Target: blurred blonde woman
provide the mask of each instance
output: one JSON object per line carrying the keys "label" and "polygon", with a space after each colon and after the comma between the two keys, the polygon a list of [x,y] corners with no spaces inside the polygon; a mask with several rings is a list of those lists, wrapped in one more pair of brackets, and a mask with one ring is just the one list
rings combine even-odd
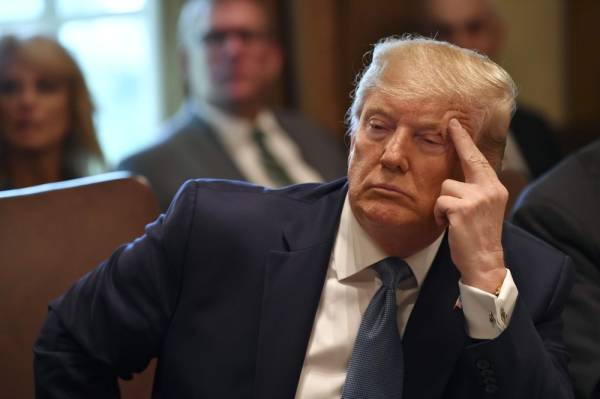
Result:
{"label": "blurred blonde woman", "polygon": [[9,35],[0,37],[0,189],[18,188],[84,176],[102,170],[103,158],[97,139],[92,116],[93,106],[89,92],[80,69],[70,54],[54,39],[40,35],[24,38]]}

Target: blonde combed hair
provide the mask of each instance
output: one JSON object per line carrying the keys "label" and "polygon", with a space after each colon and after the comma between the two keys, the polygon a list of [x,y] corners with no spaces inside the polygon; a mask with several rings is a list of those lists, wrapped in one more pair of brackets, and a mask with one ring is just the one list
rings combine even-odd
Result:
{"label": "blonde combed hair", "polygon": [[436,101],[482,111],[484,115],[481,138],[478,143],[479,148],[497,169],[500,165],[504,150],[509,123],[515,108],[516,86],[509,74],[486,56],[448,43],[422,37],[404,36],[386,38],[376,44],[372,52],[372,61],[359,76],[353,96],[353,102],[347,114],[348,129],[351,136],[356,133],[366,97],[374,90],[380,91],[403,101]]}

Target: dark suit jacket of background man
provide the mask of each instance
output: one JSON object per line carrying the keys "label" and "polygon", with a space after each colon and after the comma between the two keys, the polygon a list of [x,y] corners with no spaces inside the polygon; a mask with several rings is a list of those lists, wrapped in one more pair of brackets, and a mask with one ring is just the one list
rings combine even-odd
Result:
{"label": "dark suit jacket of background man", "polygon": [[510,129],[521,151],[525,161],[531,173],[531,178],[536,178],[547,171],[560,161],[562,155],[557,140],[556,134],[541,116],[534,111],[519,103],[510,124]]}
{"label": "dark suit jacket of background man", "polygon": [[[108,261],[82,279],[66,295],[52,303],[50,314],[35,348],[35,369],[39,392],[54,384],[70,392],[81,389],[81,397],[111,397],[106,392],[115,390],[115,374],[126,377],[145,368],[152,357],[159,357],[154,390],[154,398],[294,398],[347,189],[345,178],[331,183],[299,185],[273,191],[243,183],[220,181],[190,181],[182,189],[168,212],[147,228],[145,236],[117,250]],[[570,398],[566,372],[566,354],[561,336],[560,308],[573,280],[568,257],[508,223],[504,230],[505,257],[520,292],[509,328],[493,341],[475,341],[466,336],[463,312],[454,306],[459,295],[457,270],[451,263],[448,244],[445,239],[422,287],[403,337],[406,367],[405,398]]]}
{"label": "dark suit jacket of background man", "polygon": [[[247,180],[234,163],[211,125],[201,118],[191,109],[192,105],[185,103],[176,116],[169,121],[165,128],[163,141],[124,160],[119,164],[118,169],[128,170],[147,177],[157,196],[162,209],[166,209],[178,189],[186,180],[203,177],[242,180]],[[273,113],[280,125],[296,145],[306,163],[313,168],[326,180],[332,180],[345,176],[347,168],[346,157],[341,145],[335,141],[329,132],[311,122],[301,114],[289,111],[278,110]]]}
{"label": "dark suit jacket of background man", "polygon": [[512,221],[568,254],[573,259],[577,276],[573,290],[567,302],[564,314],[565,324],[565,339],[572,356],[570,367],[574,380],[577,397],[589,398],[594,386],[600,391],[600,140],[597,140],[560,164],[529,187],[520,198],[513,216]]}

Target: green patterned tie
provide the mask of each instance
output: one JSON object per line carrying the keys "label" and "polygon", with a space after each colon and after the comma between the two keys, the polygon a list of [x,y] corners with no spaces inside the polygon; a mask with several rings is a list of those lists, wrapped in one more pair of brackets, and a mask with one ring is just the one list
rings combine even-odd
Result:
{"label": "green patterned tie", "polygon": [[260,151],[262,163],[270,178],[278,185],[283,186],[292,184],[294,182],[282,166],[273,155],[271,151],[268,148],[265,142],[265,133],[259,129],[255,127],[252,132],[252,138],[257,145]]}

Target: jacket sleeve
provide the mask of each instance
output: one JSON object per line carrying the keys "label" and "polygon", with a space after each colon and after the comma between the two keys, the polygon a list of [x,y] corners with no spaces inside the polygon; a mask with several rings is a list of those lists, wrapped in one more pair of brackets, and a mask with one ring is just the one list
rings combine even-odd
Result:
{"label": "jacket sleeve", "polygon": [[470,389],[472,397],[491,398],[531,399],[536,398],[573,398],[573,393],[569,375],[567,370],[568,354],[562,338],[562,324],[561,313],[565,299],[572,284],[573,277],[569,257],[564,257],[564,263],[551,296],[541,317],[534,321],[528,308],[522,299],[518,299],[509,325],[499,337],[493,340],[474,340],[468,345],[462,358],[463,366],[468,369],[473,381],[477,382]]}
{"label": "jacket sleeve", "polygon": [[600,264],[597,256],[599,243],[594,241],[593,237],[598,236],[596,232],[589,230],[590,222],[579,218],[580,211],[573,212],[565,207],[557,208],[550,199],[546,201],[525,201],[515,212],[512,217],[514,223],[566,253],[573,259],[576,276],[573,290],[566,302],[563,315],[565,323],[565,340],[572,357],[569,366],[573,379],[577,397],[589,398],[595,386],[600,384],[600,318],[596,316],[600,313]]}
{"label": "jacket sleeve", "polygon": [[191,181],[183,186],[167,213],[148,225],[143,236],[130,243],[119,248],[104,262],[77,282],[66,294],[50,303],[48,315],[34,348],[34,372],[37,398],[71,398],[75,397],[98,398],[119,397],[117,378],[130,379],[134,373],[143,371],[151,359],[157,355],[161,341],[176,307],[195,209],[196,185]]}

